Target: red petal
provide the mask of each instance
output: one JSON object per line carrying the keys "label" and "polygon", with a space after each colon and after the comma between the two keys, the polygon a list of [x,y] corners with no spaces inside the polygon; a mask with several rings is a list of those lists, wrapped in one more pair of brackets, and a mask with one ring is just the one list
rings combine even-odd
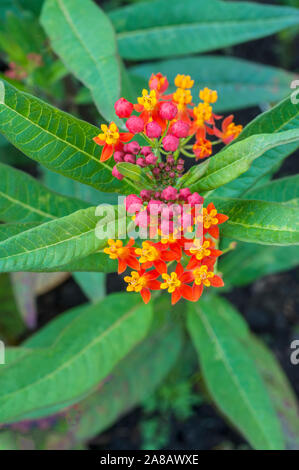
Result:
{"label": "red petal", "polygon": [[151,295],[150,290],[147,288],[143,288],[140,292],[140,293],[145,304],[146,304],[150,301]]}
{"label": "red petal", "polygon": [[181,298],[181,294],[179,290],[180,289],[177,289],[172,293],[171,300],[172,305],[176,304],[180,299]]}
{"label": "red petal", "polygon": [[103,146],[105,143],[106,142],[98,138],[100,137],[97,136],[93,138],[94,142],[99,145]]}
{"label": "red petal", "polygon": [[195,256],[192,256],[189,262],[186,267],[186,269],[193,269],[201,264],[196,258]]}
{"label": "red petal", "polygon": [[216,224],[215,226],[211,226],[208,230],[208,232],[213,238],[218,239],[219,237],[219,228]]}
{"label": "red petal", "polygon": [[140,269],[140,264],[135,257],[134,257],[130,255],[125,258],[125,260],[126,264],[133,269],[138,270]]}
{"label": "red petal", "polygon": [[194,299],[193,291],[192,287],[187,285],[182,285],[184,286],[180,287],[180,292],[183,297],[188,300],[193,301]]}
{"label": "red petal", "polygon": [[134,134],[130,133],[120,133],[120,141],[123,142],[127,142],[131,140],[134,136]]}
{"label": "red petal", "polygon": [[230,115],[224,119],[222,123],[222,130],[225,132],[226,131],[229,124],[233,121],[234,117],[233,115]]}
{"label": "red petal", "polygon": [[156,280],[149,280],[147,283],[147,287],[152,290],[160,290],[160,285],[161,285],[160,281]]}
{"label": "red petal", "polygon": [[221,277],[217,275],[214,276],[214,277],[210,279],[211,285],[214,287],[220,287],[224,286],[224,283]]}
{"label": "red petal", "polygon": [[218,256],[222,255],[223,252],[220,250],[212,249],[210,250],[211,252],[211,256],[214,257],[220,257]]}
{"label": "red petal", "polygon": [[184,272],[183,266],[179,263],[178,262],[175,270],[175,271],[179,278]]}
{"label": "red petal", "polygon": [[215,210],[215,207],[213,203],[212,202],[208,204],[207,208],[208,212],[212,212],[210,211]]}
{"label": "red petal", "polygon": [[161,274],[156,270],[154,269],[150,271],[145,274],[145,275],[148,280],[152,280],[157,278]]}
{"label": "red petal", "polygon": [[185,272],[185,274],[184,272],[180,278],[180,280],[184,283],[189,283],[193,281],[194,280],[194,276],[193,276],[192,272]]}
{"label": "red petal", "polygon": [[167,271],[167,267],[165,262],[161,260],[157,260],[153,262],[154,265],[158,272],[162,274],[162,273],[166,273]]}
{"label": "red petal", "polygon": [[113,152],[113,145],[109,145],[105,144],[103,148],[102,155],[101,153],[100,161],[103,162],[107,160],[112,156]]}
{"label": "red petal", "polygon": [[123,273],[126,269],[127,268],[127,264],[124,260],[118,259],[118,274],[119,274]]}
{"label": "red petal", "polygon": [[218,221],[219,224],[226,222],[229,218],[227,215],[221,214],[217,214],[216,217]]}
{"label": "red petal", "polygon": [[201,296],[203,292],[203,284],[199,285],[194,284],[193,287],[193,295],[194,301],[198,301]]}

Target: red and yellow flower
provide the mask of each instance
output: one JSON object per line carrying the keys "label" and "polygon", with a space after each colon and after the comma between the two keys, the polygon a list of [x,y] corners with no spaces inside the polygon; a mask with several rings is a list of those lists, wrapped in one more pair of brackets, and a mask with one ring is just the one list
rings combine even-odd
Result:
{"label": "red and yellow flower", "polygon": [[140,263],[136,260],[135,248],[133,248],[134,243],[135,243],[134,239],[130,239],[127,245],[123,247],[123,241],[119,240],[108,239],[108,247],[104,248],[104,253],[108,254],[110,258],[114,260],[118,259],[118,275],[124,272],[128,266],[134,269],[140,270]]}
{"label": "red and yellow flower", "polygon": [[120,133],[117,126],[114,122],[110,122],[109,128],[106,124],[102,124],[101,127],[102,133],[95,137],[93,139],[95,143],[103,147],[101,156],[100,161],[103,162],[109,159],[112,155],[114,151],[122,147],[121,143],[122,144],[128,142],[132,139],[134,135],[130,133]]}
{"label": "red and yellow flower", "polygon": [[160,282],[156,280],[159,276],[159,274],[156,270],[146,271],[142,269],[138,271],[132,271],[130,276],[125,276],[124,280],[128,285],[126,289],[129,292],[136,292],[141,294],[143,300],[146,304],[150,301],[151,295],[151,290],[160,290]]}
{"label": "red and yellow flower", "polygon": [[161,275],[164,282],[161,283],[160,288],[168,291],[171,295],[171,301],[173,305],[179,301],[182,297],[193,302],[194,298],[193,289],[187,284],[192,281],[193,277],[191,272],[185,271],[183,267],[180,263],[177,263],[176,269],[169,274],[165,273]]}

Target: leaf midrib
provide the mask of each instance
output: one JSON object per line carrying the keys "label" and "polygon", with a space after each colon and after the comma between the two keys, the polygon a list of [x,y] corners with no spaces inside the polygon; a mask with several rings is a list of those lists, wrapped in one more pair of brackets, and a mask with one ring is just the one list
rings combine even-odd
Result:
{"label": "leaf midrib", "polygon": [[[49,130],[42,127],[36,122],[32,121],[26,116],[18,112],[18,111],[7,105],[5,101],[5,90],[3,90],[4,96],[3,101],[0,101],[0,106],[1,104],[9,110],[13,112],[30,123],[31,125],[35,126],[42,131],[50,135],[51,137],[60,141],[65,145],[71,147],[76,150],[76,151],[85,155],[89,158],[93,160],[98,164],[101,165],[112,173],[112,168],[108,165],[102,162],[91,154],[86,152],[85,150],[76,146],[68,141],[63,139],[57,135],[53,134]],[[124,178],[127,184],[128,184],[138,191],[135,185],[128,179]],[[86,164],[82,165],[83,166]]]}
{"label": "leaf midrib", "polygon": [[[1,400],[15,395],[21,392],[23,392],[27,389],[38,384],[39,383],[44,381],[50,380],[52,376],[59,372],[70,365],[73,361],[78,359],[78,357],[83,356],[87,349],[92,348],[92,347],[105,338],[106,335],[118,327],[124,321],[129,317],[133,315],[138,308],[141,308],[138,304],[123,316],[121,317],[99,336],[89,343],[75,355],[72,355],[70,359],[62,364],[52,372],[29,384],[22,388],[19,388],[13,392],[0,396]],[[39,350],[45,351],[45,349],[36,348],[29,351],[34,355]],[[54,347],[49,347],[48,351],[52,350],[55,351],[56,344]],[[23,355],[20,359],[22,360],[24,357]],[[27,353],[26,357],[31,354]],[[14,364],[18,361],[16,361],[12,364]],[[78,318],[74,320],[75,322]]]}
{"label": "leaf midrib", "polygon": [[[0,196],[1,196],[7,199],[14,204],[22,207],[31,212],[37,213],[37,214],[42,216],[43,217],[47,217],[51,219],[56,219],[57,217],[49,213],[47,213],[34,207],[27,204],[17,199],[15,199],[7,194],[0,191]],[[1,215],[0,218],[1,220]]]}
{"label": "leaf midrib", "polygon": [[[251,21],[247,19],[241,20],[239,22],[233,21],[220,21],[218,22],[205,20],[205,23],[195,22],[177,24],[157,26],[153,27],[149,27],[142,29],[138,29],[131,31],[124,31],[117,34],[117,39],[121,39],[126,37],[139,35],[143,35],[148,32],[154,31],[170,30],[175,29],[175,30],[188,28],[189,27],[194,27],[194,28],[202,26],[207,27],[214,26],[218,27],[224,24],[229,27],[234,26],[240,27],[240,24],[244,25],[245,24],[256,26],[257,23],[261,23],[263,26],[267,22],[274,22],[281,21],[281,18],[269,18],[261,20],[253,20]],[[292,20],[291,23],[294,23],[294,16],[287,16],[282,18],[285,19]]]}
{"label": "leaf midrib", "polygon": [[261,430],[266,442],[267,442],[272,449],[271,441],[268,441],[268,437],[267,433],[265,433],[264,429],[260,427],[260,423],[256,415],[254,407],[251,406],[251,404],[243,390],[238,378],[235,374],[223,349],[212,326],[208,321],[204,313],[201,309],[201,316],[197,311],[196,313],[202,320],[209,335],[211,339],[214,343],[220,354],[223,360],[224,365],[226,368],[229,374],[233,380],[240,394],[243,398],[245,403],[247,404],[247,408],[254,419],[256,423],[258,428]]}

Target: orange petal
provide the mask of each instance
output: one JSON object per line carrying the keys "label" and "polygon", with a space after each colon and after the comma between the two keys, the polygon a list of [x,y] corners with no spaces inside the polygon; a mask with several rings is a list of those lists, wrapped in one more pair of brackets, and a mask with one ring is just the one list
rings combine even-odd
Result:
{"label": "orange petal", "polygon": [[172,293],[171,300],[172,305],[176,304],[180,299],[181,298],[181,294],[179,290],[180,289],[177,289]]}
{"label": "orange petal", "polygon": [[126,269],[127,268],[127,264],[124,260],[118,259],[118,274],[119,274],[123,273]]}
{"label": "orange petal", "polygon": [[213,238],[218,239],[219,237],[219,227],[216,225],[211,227],[208,230],[208,232]]}
{"label": "orange petal", "polygon": [[109,145],[105,144],[103,148],[103,150],[100,159],[101,162],[107,161],[112,155],[113,153],[113,145]]}
{"label": "orange petal", "polygon": [[194,284],[193,287],[193,295],[194,301],[198,301],[201,296],[203,292],[203,284],[199,285]]}
{"label": "orange petal", "polygon": [[214,276],[214,277],[210,279],[211,285],[214,287],[220,287],[224,286],[224,283],[221,277],[217,275]]}
{"label": "orange petal", "polygon": [[179,278],[184,272],[183,266],[179,263],[178,262],[175,270],[175,271]]}
{"label": "orange petal", "polygon": [[150,301],[151,295],[150,290],[147,288],[143,288],[140,292],[140,293],[145,304],[146,304]]}
{"label": "orange petal", "polygon": [[160,259],[157,260],[153,262],[153,263],[158,272],[162,274],[167,272],[167,266],[165,262]]}
{"label": "orange petal", "polygon": [[192,287],[187,285],[182,285],[184,286],[180,287],[180,292],[183,297],[188,300],[192,301],[194,300],[194,296]]}
{"label": "orange petal", "polygon": [[103,146],[105,143],[106,142],[98,138],[100,137],[97,136],[93,138],[93,141],[97,144]]}
{"label": "orange petal", "polygon": [[130,267],[135,270],[139,270],[140,268],[140,264],[134,256],[128,255],[125,259],[126,264]]}
{"label": "orange petal", "polygon": [[216,217],[218,221],[219,224],[226,222],[229,218],[227,215],[221,214],[217,214]]}
{"label": "orange petal", "polygon": [[120,141],[123,142],[127,142],[131,140],[134,136],[134,134],[130,133],[120,133]]}
{"label": "orange petal", "polygon": [[160,281],[156,280],[149,280],[147,283],[147,287],[152,290],[160,290],[160,285],[161,285]]}

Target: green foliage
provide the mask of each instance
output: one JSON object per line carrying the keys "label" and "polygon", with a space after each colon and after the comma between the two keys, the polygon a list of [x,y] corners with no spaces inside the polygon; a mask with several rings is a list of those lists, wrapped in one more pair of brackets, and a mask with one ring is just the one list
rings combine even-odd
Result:
{"label": "green foliage", "polygon": [[46,0],[42,11],[41,20],[43,26],[51,41],[52,48],[62,60],[70,71],[89,88],[100,113],[107,119],[117,120],[113,106],[120,93],[120,69],[117,55],[115,34],[109,19],[91,0],[82,1],[78,0]]}
{"label": "green foliage", "polygon": [[[146,334],[151,318],[151,308],[140,303],[139,299],[134,299],[128,306],[125,294],[116,294],[108,297],[100,303],[90,306],[79,307],[80,313],[61,331],[56,335],[56,339],[52,346],[46,348],[28,349],[23,357],[5,365],[0,373],[1,390],[0,395],[0,422],[14,421],[20,416],[42,408],[59,404],[60,408],[70,401],[77,401],[94,388],[102,379],[106,377],[119,360],[125,356]],[[68,387],[65,387],[66,376],[68,381]],[[17,383],[13,377],[18,377]],[[50,386],[55,381],[55,387]],[[130,330],[130,335],[125,333]]]}
{"label": "green foliage", "polygon": [[[259,372],[245,347],[239,339],[239,335],[246,336],[246,329],[242,322],[236,324],[233,329],[227,323],[226,317],[231,307],[222,300],[215,297],[203,298],[198,306],[189,305],[188,329],[197,350],[205,382],[212,397],[221,411],[247,439],[255,449],[284,449],[283,438],[278,421]],[[234,316],[238,315],[234,311]]]}
{"label": "green foliage", "polygon": [[138,4],[119,9],[110,13],[110,17],[117,33],[117,38],[120,55],[126,59],[134,60],[147,59],[184,55],[188,53],[205,52],[269,35],[293,25],[298,24],[299,18],[297,9],[281,7],[259,5],[255,3],[229,2],[214,0],[207,1],[203,0],[186,0],[182,2],[178,0],[173,0],[170,5],[168,0],[156,0],[151,2]]}

